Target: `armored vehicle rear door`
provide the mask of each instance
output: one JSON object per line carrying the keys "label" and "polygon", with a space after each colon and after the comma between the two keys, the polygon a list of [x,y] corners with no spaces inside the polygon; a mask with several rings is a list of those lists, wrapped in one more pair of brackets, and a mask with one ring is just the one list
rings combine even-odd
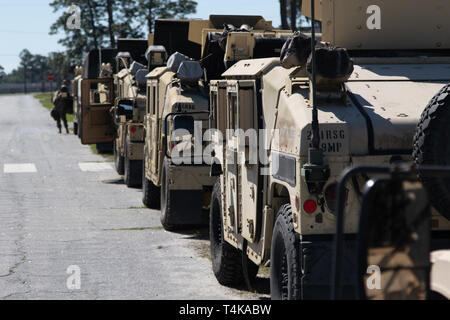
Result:
{"label": "armored vehicle rear door", "polygon": [[108,142],[112,142],[114,137],[115,128],[109,111],[114,101],[113,90],[113,78],[106,78],[104,79],[88,79],[82,80],[81,89],[82,90],[81,95],[82,99],[81,116],[81,139],[82,144],[90,144]]}
{"label": "armored vehicle rear door", "polygon": [[158,174],[159,148],[159,130],[160,122],[159,116],[158,81],[153,79],[148,87],[147,97],[148,103],[147,107],[146,126],[149,129],[147,133],[148,139],[147,139],[150,163],[150,169],[152,176]]}
{"label": "armored vehicle rear door", "polygon": [[258,146],[258,123],[255,85],[254,81],[239,81],[234,82],[230,81],[227,91],[228,114],[227,116],[228,122],[227,126],[235,132],[228,135],[226,147],[227,161],[226,173],[227,177],[226,206],[228,213],[235,216],[230,219],[234,229],[250,242],[255,242],[257,235],[256,228],[257,224],[258,200],[258,181],[259,177]]}

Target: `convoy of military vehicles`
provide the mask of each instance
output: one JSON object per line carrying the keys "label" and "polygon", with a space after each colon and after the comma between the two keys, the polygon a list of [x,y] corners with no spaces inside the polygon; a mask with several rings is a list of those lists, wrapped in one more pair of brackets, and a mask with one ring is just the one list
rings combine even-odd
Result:
{"label": "convoy of military vehicles", "polygon": [[[429,265],[430,251],[450,247],[450,182],[441,175],[431,175],[412,166],[406,180],[416,180],[394,190],[386,181],[402,164],[415,162],[417,166],[448,166],[450,162],[450,142],[447,131],[450,120],[450,80],[450,38],[445,30],[450,12],[450,2],[443,0],[432,2],[409,0],[410,10],[393,1],[345,0],[303,1],[302,14],[321,23],[321,32],[302,33],[276,29],[260,16],[210,16],[210,20],[155,20],[155,34],[146,39],[118,39],[118,48],[89,51],[83,67],[77,68],[72,87],[74,102],[74,131],[84,144],[96,144],[99,151],[113,150],[116,169],[129,187],[142,187],[144,206],[161,210],[161,223],[166,230],[178,230],[198,226],[209,226],[212,269],[219,283],[226,285],[252,284],[261,265],[270,265],[270,286],[272,299],[299,299],[330,298],[330,293],[339,298],[427,298],[428,277],[416,270],[398,281],[399,285],[381,294],[371,292],[361,295],[361,283],[367,279],[361,272],[361,261],[354,259],[365,251],[367,261],[389,267],[393,265],[381,261],[394,238],[380,240],[374,236],[384,223],[360,224],[364,213],[385,210],[379,215],[394,224],[412,217],[428,204],[420,195],[429,192],[432,209],[424,228],[408,223],[406,235],[415,239],[401,242],[420,252]],[[420,204],[407,210],[394,194],[407,194]],[[368,165],[384,167],[378,171],[366,168],[340,180],[345,169]],[[368,190],[376,183],[386,194],[385,204],[379,193],[369,202]],[[407,252],[399,258],[407,268],[423,262],[423,258],[406,259]],[[368,243],[361,230],[373,237]],[[416,286],[408,289],[405,278]],[[441,284],[449,293],[449,283]],[[383,278],[393,282],[392,274]]]}

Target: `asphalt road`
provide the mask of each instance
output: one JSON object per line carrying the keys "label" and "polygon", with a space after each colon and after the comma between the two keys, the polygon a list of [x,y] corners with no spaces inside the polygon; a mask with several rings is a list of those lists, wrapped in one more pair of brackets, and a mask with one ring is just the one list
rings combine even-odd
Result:
{"label": "asphalt road", "polygon": [[[142,208],[141,190],[127,188],[108,161],[101,156],[93,154],[88,146],[82,146],[76,136],[57,133],[55,122],[50,118],[49,111],[30,95],[0,96],[0,299],[255,299],[267,297],[267,279],[259,278],[260,291],[256,293],[224,287],[218,284],[211,271],[211,263],[207,256],[209,248],[207,237],[204,233],[170,233],[163,230],[159,221],[159,211]],[[71,265],[80,271],[80,289],[66,285],[79,283],[72,281],[77,274],[66,273]]]}

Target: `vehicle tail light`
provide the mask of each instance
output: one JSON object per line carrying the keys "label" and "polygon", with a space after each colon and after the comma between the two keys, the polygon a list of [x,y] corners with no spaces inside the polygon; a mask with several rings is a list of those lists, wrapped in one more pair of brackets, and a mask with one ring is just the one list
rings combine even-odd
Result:
{"label": "vehicle tail light", "polygon": [[317,204],[314,200],[308,199],[310,200],[306,200],[303,204],[303,207],[304,211],[310,214],[315,212],[317,208]]}

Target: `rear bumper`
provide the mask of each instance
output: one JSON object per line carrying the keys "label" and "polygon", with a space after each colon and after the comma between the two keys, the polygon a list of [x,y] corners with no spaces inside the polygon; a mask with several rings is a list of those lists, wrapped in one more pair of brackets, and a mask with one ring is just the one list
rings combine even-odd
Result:
{"label": "rear bumper", "polygon": [[171,203],[170,204],[172,214],[169,219],[171,224],[178,225],[206,225],[209,220],[209,210],[207,210],[210,203],[210,194],[217,177],[210,177],[209,172],[209,166],[199,165],[169,165],[167,174],[169,181],[168,191],[170,194]]}

